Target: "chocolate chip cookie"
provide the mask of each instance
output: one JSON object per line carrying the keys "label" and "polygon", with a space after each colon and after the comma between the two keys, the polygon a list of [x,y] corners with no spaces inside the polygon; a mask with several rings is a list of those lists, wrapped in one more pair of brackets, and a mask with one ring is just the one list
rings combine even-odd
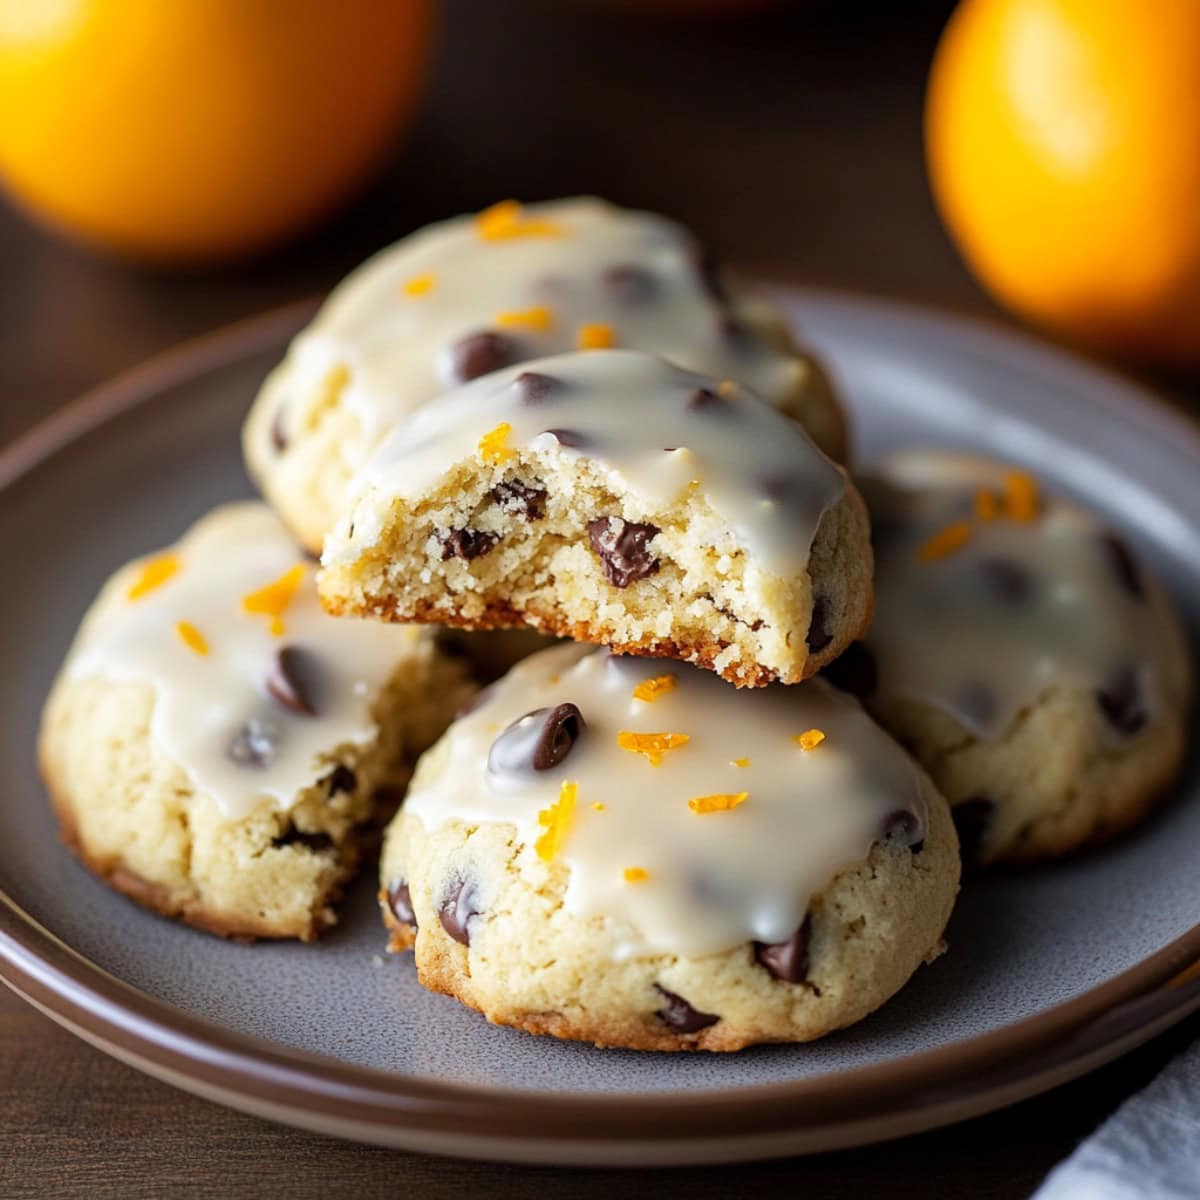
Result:
{"label": "chocolate chip cookie", "polygon": [[388,831],[381,869],[381,904],[393,951],[413,947],[420,982],[479,1010],[495,1023],[599,1045],[661,1050],[734,1050],[756,1042],[810,1040],[865,1017],[901,987],[921,963],[937,957],[959,879],[956,841],[945,802],[913,761],[849,698],[820,681],[740,693],[708,672],[571,645],[540,652],[488,689],[420,762],[407,803]]}
{"label": "chocolate chip cookie", "polygon": [[176,546],[117,571],[90,610],[45,707],[39,759],[64,835],[85,863],[112,887],[165,914],[228,936],[313,938],[336,920],[332,903],[397,806],[417,755],[441,733],[470,689],[459,660],[444,656],[426,630],[333,620],[323,613],[315,596],[314,569],[266,507],[256,503],[223,506],[198,523]]}

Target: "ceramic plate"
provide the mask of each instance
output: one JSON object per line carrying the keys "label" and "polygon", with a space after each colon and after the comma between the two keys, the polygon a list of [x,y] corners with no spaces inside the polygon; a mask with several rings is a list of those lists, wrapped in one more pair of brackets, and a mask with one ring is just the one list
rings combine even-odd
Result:
{"label": "ceramic plate", "polygon": [[[91,395],[0,456],[0,556],[8,565],[0,606],[5,651],[0,683],[0,752],[9,769],[0,819],[0,973],[10,986],[77,1034],[145,1071],[211,1098],[273,1119],[366,1141],[464,1156],[579,1164],[658,1164],[728,1160],[821,1150],[881,1139],[971,1116],[1052,1086],[1114,1057],[1200,1006],[1200,871],[1200,783],[1194,763],[1162,814],[1129,841],[1046,870],[988,878],[966,889],[947,933],[952,950],[868,1021],[810,1046],[761,1048],[726,1057],[603,1051],[492,1027],[451,1000],[421,991],[408,957],[386,958],[369,878],[351,894],[340,928],[319,944],[230,944],[152,916],[103,888],[59,846],[32,764],[38,708],[80,615],[116,564],[170,541],[212,504],[250,492],[239,461],[238,426],[260,380],[310,313],[309,308],[287,310],[180,349]],[[1194,428],[1125,381],[1011,333],[879,302],[811,291],[782,294],[805,337],[828,357],[852,408],[861,459],[898,444],[939,443],[979,448],[1029,466],[1041,479],[1105,511],[1171,585],[1195,631],[1200,612],[1200,438]]]}

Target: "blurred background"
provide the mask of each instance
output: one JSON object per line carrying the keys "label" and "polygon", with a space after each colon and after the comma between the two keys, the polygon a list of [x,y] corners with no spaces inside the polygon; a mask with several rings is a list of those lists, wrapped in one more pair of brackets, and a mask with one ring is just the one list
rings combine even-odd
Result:
{"label": "blurred background", "polygon": [[[1187,368],[1200,362],[1200,135],[1200,6],[1192,0],[967,0],[938,51],[953,5],[947,0],[875,5],[814,0],[404,0],[0,0],[0,177],[10,198],[0,212],[0,442],[83,389],[183,338],[329,287],[369,253],[424,223],[511,196],[531,200],[584,192],[665,212],[689,224],[722,258],[765,277],[878,292],[985,316],[1013,312],[1159,372],[1168,363],[1176,393],[1193,394]],[[927,147],[922,124],[936,50]]]}

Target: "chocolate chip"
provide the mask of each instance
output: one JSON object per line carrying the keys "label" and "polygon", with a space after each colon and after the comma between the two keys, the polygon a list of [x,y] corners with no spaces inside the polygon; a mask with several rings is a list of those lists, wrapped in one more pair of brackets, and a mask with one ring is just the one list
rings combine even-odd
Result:
{"label": "chocolate chip", "polygon": [[897,842],[908,847],[914,855],[923,849],[925,833],[921,819],[914,813],[906,809],[901,809],[888,814],[884,819],[881,828],[881,840]]}
{"label": "chocolate chip", "polygon": [[442,547],[442,561],[455,557],[468,561],[488,554],[500,540],[500,534],[467,529],[446,531],[437,535]]}
{"label": "chocolate chip", "polygon": [[838,658],[824,668],[822,674],[836,687],[861,699],[866,699],[874,694],[878,683],[878,669],[874,655],[862,642],[851,644]]}
{"label": "chocolate chip", "polygon": [[807,646],[810,654],[818,653],[827,647],[833,640],[833,635],[828,626],[828,598],[819,594],[814,600],[807,637]]}
{"label": "chocolate chip", "polygon": [[1028,600],[1033,590],[1033,581],[1029,572],[1017,562],[1006,558],[992,557],[980,561],[977,566],[992,594],[1002,603],[1012,606],[1020,605]]}
{"label": "chocolate chip", "polygon": [[1123,540],[1110,532],[1101,536],[1101,541],[1117,579],[1133,598],[1141,600],[1145,595],[1144,583],[1139,569],[1131,551]]}
{"label": "chocolate chip", "polygon": [[290,825],[285,832],[272,840],[272,847],[277,848],[295,845],[301,845],[315,853],[325,853],[333,849],[334,843],[330,835],[324,832],[303,832]]}
{"label": "chocolate chip", "polygon": [[480,914],[477,889],[474,883],[460,879],[455,881],[439,907],[439,919],[448,935],[465,946],[470,944],[469,922],[472,917]]}
{"label": "chocolate chip", "polygon": [[560,445],[570,448],[578,448],[586,446],[590,439],[584,434],[576,430],[564,429],[550,429],[543,432],[553,435]]}
{"label": "chocolate chip", "polygon": [[397,882],[389,890],[387,894],[388,905],[392,914],[400,923],[405,924],[415,929],[419,926],[412,903],[409,885],[404,882]]}
{"label": "chocolate chip", "polygon": [[796,931],[789,939],[773,944],[753,943],[755,960],[776,979],[791,983],[802,983],[807,978],[811,935],[811,918],[807,914]]}
{"label": "chocolate chip", "polygon": [[509,725],[494,741],[488,755],[488,771],[500,775],[522,775],[531,769],[538,771],[551,769],[565,759],[586,728],[582,714],[575,704],[568,702],[552,707],[540,708],[524,715]]}
{"label": "chocolate chip", "polygon": [[685,406],[688,411],[697,412],[710,412],[720,410],[726,407],[725,401],[712,389],[701,387],[691,391],[686,399]]}
{"label": "chocolate chip", "polygon": [[530,521],[541,519],[544,515],[545,490],[531,487],[518,480],[500,482],[491,489],[490,496],[503,512],[509,515],[519,515]]}
{"label": "chocolate chip", "polygon": [[951,813],[958,836],[961,858],[965,869],[980,866],[982,851],[995,806],[989,797],[977,796],[952,805]]}
{"label": "chocolate chip", "polygon": [[697,1032],[714,1024],[720,1020],[719,1016],[698,1011],[680,996],[655,983],[656,990],[663,996],[666,1003],[656,1014],[673,1033],[688,1034]]}
{"label": "chocolate chip", "polygon": [[544,400],[553,392],[562,386],[562,381],[553,376],[531,371],[524,371],[515,378],[513,386],[517,389],[520,403],[527,405],[536,404]]}
{"label": "chocolate chip", "polygon": [[639,266],[631,264],[619,264],[605,270],[602,276],[603,287],[619,302],[625,304],[635,304],[642,303],[652,298],[657,291],[657,282],[651,272]]}
{"label": "chocolate chip", "polygon": [[517,349],[511,338],[491,330],[481,330],[463,336],[452,345],[450,352],[453,375],[462,383],[501,369],[516,361],[518,356]]}
{"label": "chocolate chip", "polygon": [[252,718],[247,720],[234,736],[227,748],[227,756],[238,765],[265,769],[272,762],[275,756],[280,735],[278,727],[271,721]]}
{"label": "chocolate chip", "polygon": [[1148,718],[1138,671],[1133,664],[1125,664],[1115,671],[1107,684],[1096,691],[1096,700],[1105,717],[1113,729],[1125,736],[1133,736],[1145,726]]}
{"label": "chocolate chip", "polygon": [[659,533],[658,527],[648,523],[632,523],[618,517],[601,517],[588,522],[588,530],[591,547],[601,560],[606,578],[616,587],[623,588],[658,571],[660,566],[659,560],[651,555],[647,548],[648,543]]}
{"label": "chocolate chip", "polygon": [[295,646],[285,646],[279,650],[266,679],[266,691],[282,706],[299,715],[312,717],[318,714],[318,693],[321,689],[323,671],[320,660],[314,653],[304,648]]}
{"label": "chocolate chip", "polygon": [[280,405],[273,417],[270,427],[270,436],[273,449],[278,453],[284,452],[290,444],[286,426],[286,406]]}
{"label": "chocolate chip", "polygon": [[355,772],[344,764],[338,764],[326,779],[327,794],[330,799],[339,793],[353,794],[357,786],[357,778]]}
{"label": "chocolate chip", "polygon": [[987,727],[994,721],[997,711],[997,699],[993,690],[983,682],[977,680],[969,682],[960,689],[955,699],[955,703],[963,718],[970,725],[977,728]]}

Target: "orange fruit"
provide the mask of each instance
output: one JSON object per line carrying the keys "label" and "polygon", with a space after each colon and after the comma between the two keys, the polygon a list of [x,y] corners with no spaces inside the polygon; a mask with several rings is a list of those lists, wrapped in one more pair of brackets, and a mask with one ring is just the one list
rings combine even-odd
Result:
{"label": "orange fruit", "polygon": [[933,192],[944,221],[971,268],[998,299],[1029,318],[1077,340],[1130,356],[1179,365],[1200,364],[1200,1],[1188,0],[964,0],[951,18],[935,56],[926,102],[926,150]]}
{"label": "orange fruit", "polygon": [[46,224],[111,251],[141,259],[190,263],[229,258],[264,248],[301,230],[348,197],[392,146],[418,101],[431,33],[431,0],[54,0],[0,0],[0,178],[17,202]]}

